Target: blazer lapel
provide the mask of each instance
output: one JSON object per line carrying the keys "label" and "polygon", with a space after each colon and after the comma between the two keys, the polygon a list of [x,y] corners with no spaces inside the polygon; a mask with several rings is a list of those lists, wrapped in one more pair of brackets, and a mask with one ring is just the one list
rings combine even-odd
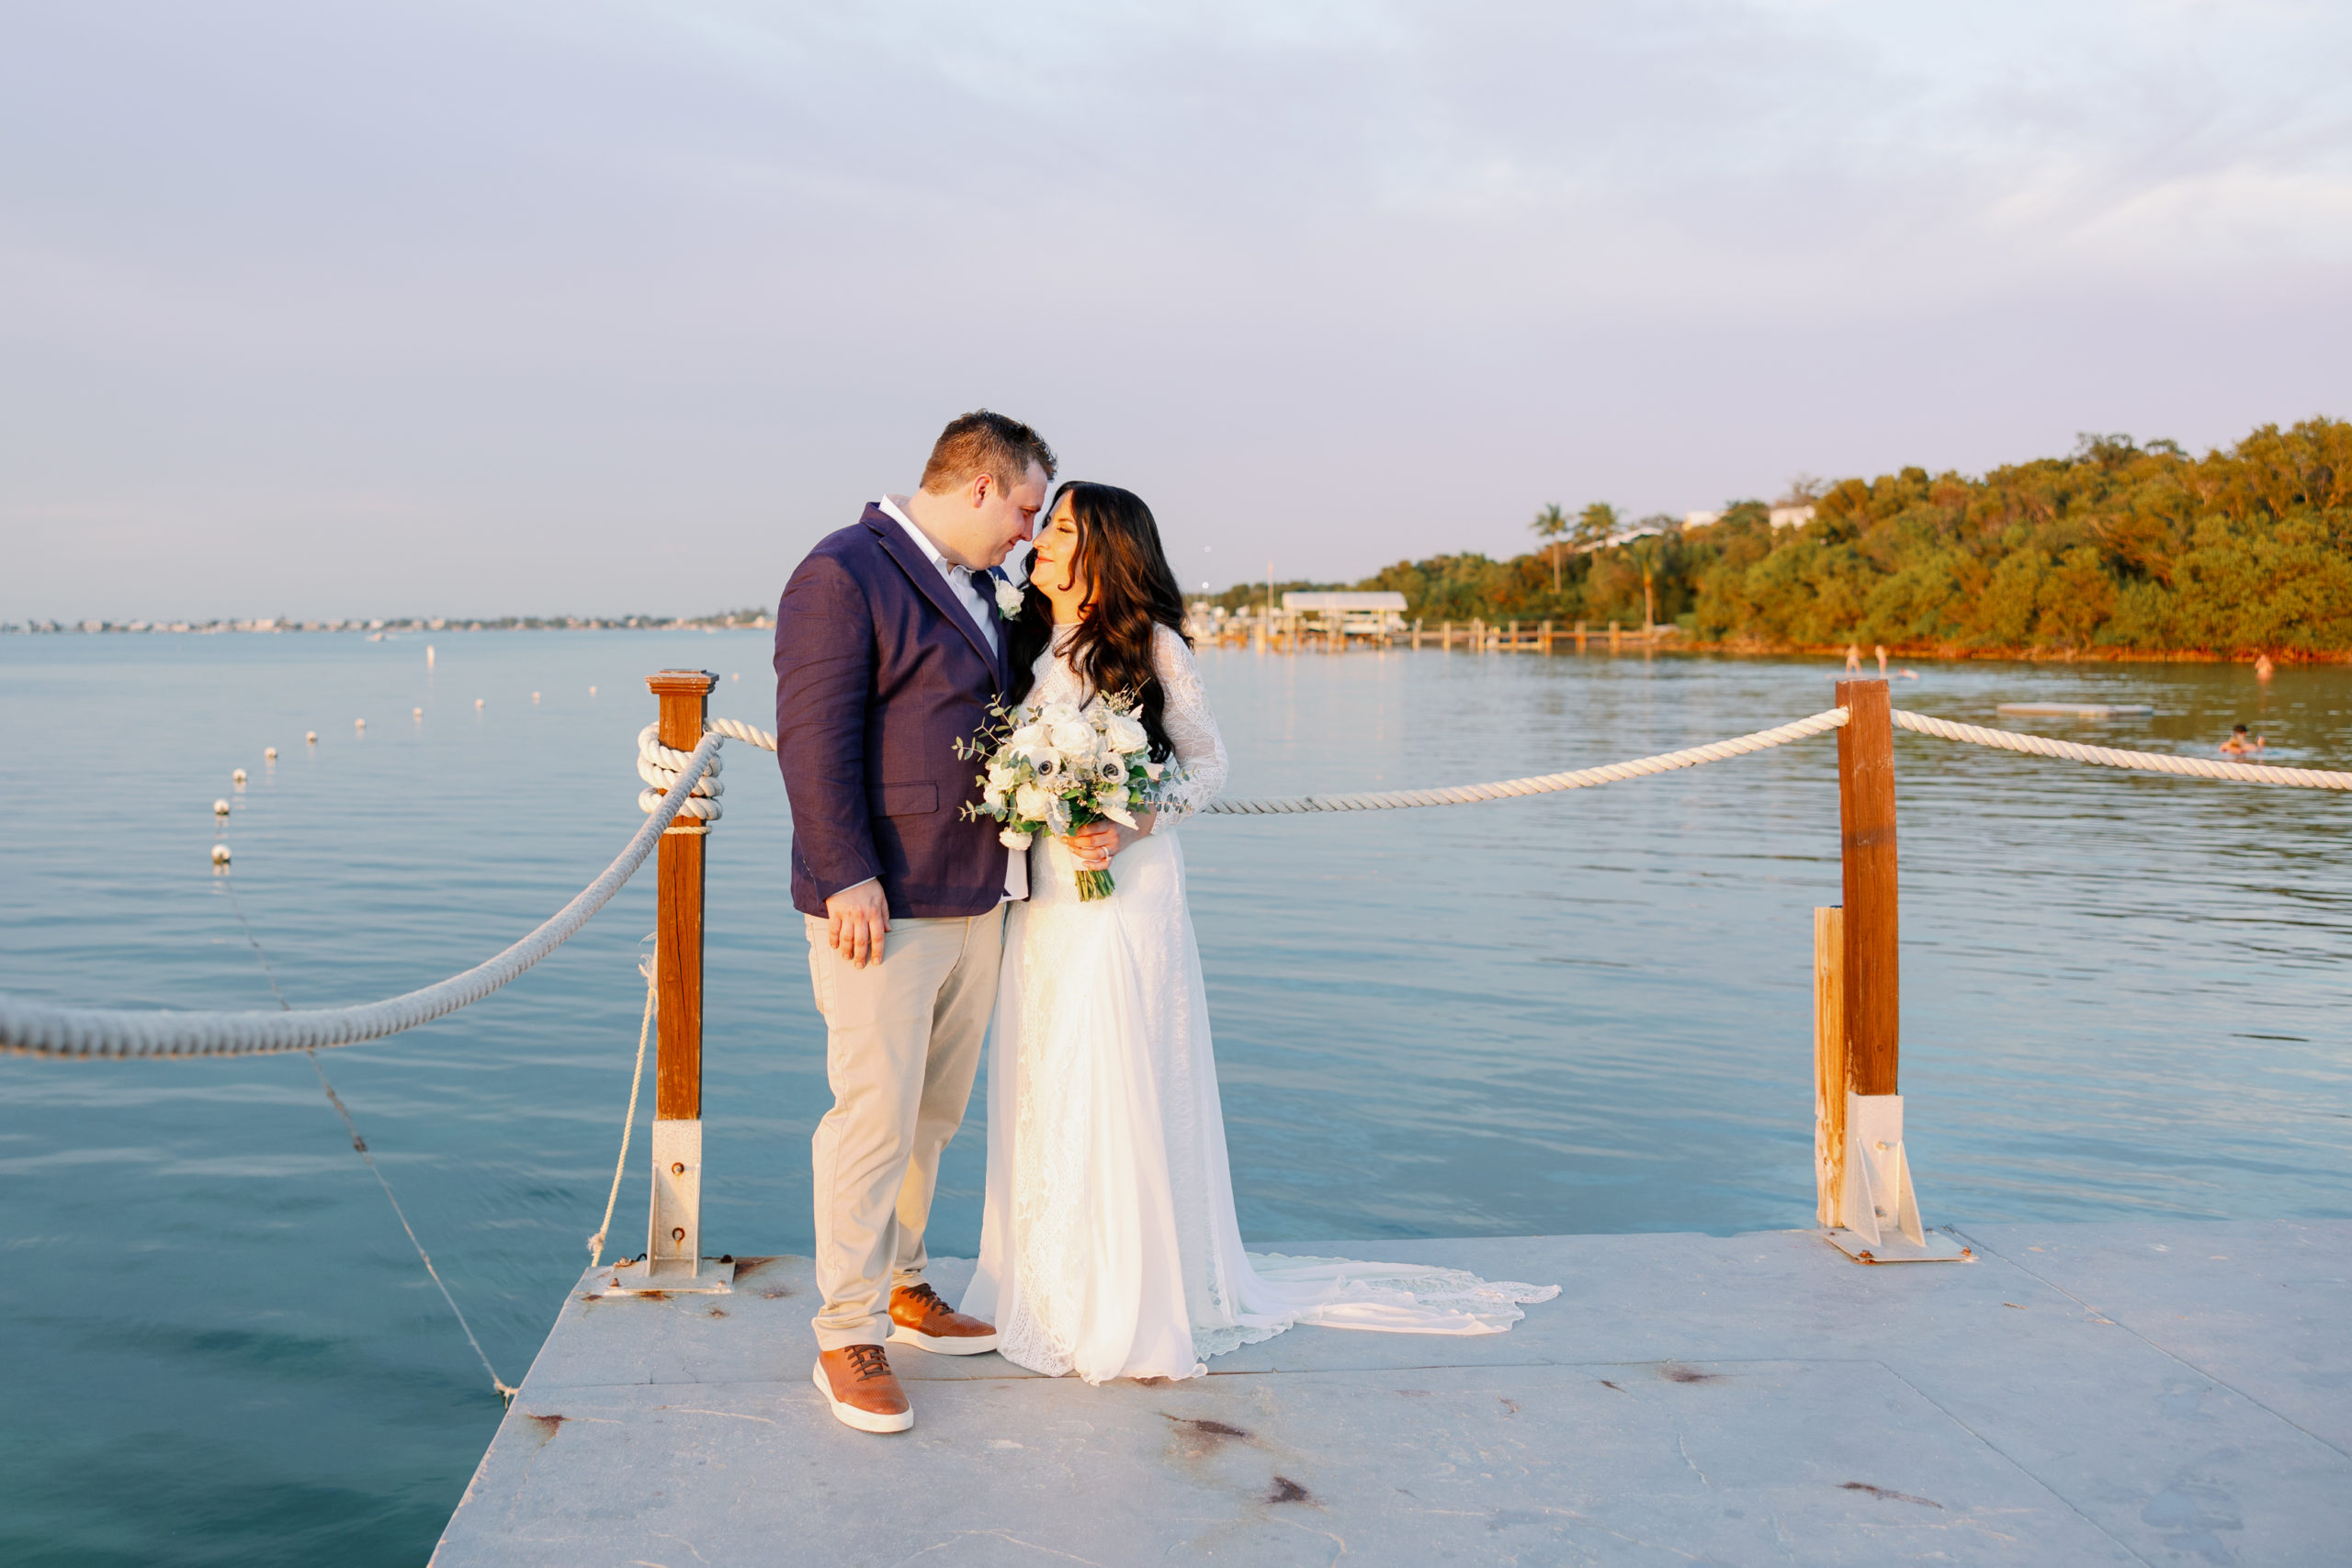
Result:
{"label": "blazer lapel", "polygon": [[[867,521],[885,553],[903,570],[917,588],[964,635],[982,660],[1002,682],[1003,661],[1001,654],[990,649],[987,639],[935,565],[908,538],[899,524],[877,508],[869,508]],[[1000,635],[999,647],[1002,648],[1007,640]]]}

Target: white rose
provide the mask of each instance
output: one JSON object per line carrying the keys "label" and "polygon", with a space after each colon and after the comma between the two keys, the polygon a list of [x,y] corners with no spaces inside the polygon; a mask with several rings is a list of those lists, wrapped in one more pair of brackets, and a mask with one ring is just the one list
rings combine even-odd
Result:
{"label": "white rose", "polygon": [[1103,723],[1104,736],[1111,749],[1122,754],[1134,753],[1147,750],[1149,743],[1148,732],[1140,721],[1131,716],[1120,714],[1107,714]]}
{"label": "white rose", "polygon": [[996,604],[1001,617],[1008,621],[1018,618],[1023,608],[1023,595],[1021,587],[1011,581],[1001,579],[996,581],[994,590]]}
{"label": "white rose", "polygon": [[1008,796],[1007,791],[1001,788],[991,786],[984,791],[983,799],[985,805],[990,813],[1000,812],[1004,808]]}
{"label": "white rose", "polygon": [[1074,718],[1069,722],[1054,724],[1048,731],[1052,745],[1058,750],[1073,758],[1083,759],[1091,758],[1101,745],[1101,737],[1091,725],[1080,719]]}
{"label": "white rose", "polygon": [[1049,729],[1065,724],[1084,722],[1078,707],[1067,703],[1057,702],[1047,704],[1035,716],[1036,720]]}
{"label": "white rose", "polygon": [[1030,784],[1020,786],[1013,795],[1014,810],[1021,819],[1035,822],[1047,820],[1051,809],[1060,802],[1053,792],[1039,784]]}
{"label": "white rose", "polygon": [[1030,847],[1032,840],[1032,834],[1007,827],[1000,832],[1000,841],[1008,848],[1018,851],[1024,851]]}

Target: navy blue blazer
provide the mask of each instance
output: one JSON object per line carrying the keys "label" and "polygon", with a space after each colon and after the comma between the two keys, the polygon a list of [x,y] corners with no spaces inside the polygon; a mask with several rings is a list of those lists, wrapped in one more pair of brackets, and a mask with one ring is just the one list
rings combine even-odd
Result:
{"label": "navy blue blazer", "polygon": [[997,626],[996,652],[927,555],[879,505],[868,504],[858,523],[822,539],[792,574],[778,604],[775,642],[777,754],[792,812],[791,892],[796,909],[822,917],[828,896],[878,876],[892,917],[973,917],[994,908],[1003,897],[1007,854],[993,819],[964,820],[960,807],[980,800],[978,762],[956,758],[954,742],[973,739],[1008,687],[1009,627]]}

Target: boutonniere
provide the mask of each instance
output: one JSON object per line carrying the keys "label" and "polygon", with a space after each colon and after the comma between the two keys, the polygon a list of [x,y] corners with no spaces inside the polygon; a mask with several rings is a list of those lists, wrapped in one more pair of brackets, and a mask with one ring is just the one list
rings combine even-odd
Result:
{"label": "boutonniere", "polygon": [[1020,618],[1023,606],[1023,591],[1022,583],[1015,581],[1007,573],[999,573],[994,581],[994,595],[997,607],[1002,619],[1009,622]]}

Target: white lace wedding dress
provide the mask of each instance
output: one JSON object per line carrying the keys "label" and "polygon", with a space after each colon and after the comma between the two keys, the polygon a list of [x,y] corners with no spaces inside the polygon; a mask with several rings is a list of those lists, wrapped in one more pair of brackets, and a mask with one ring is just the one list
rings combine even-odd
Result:
{"label": "white lace wedding dress", "polygon": [[[960,1308],[997,1324],[1003,1356],[1047,1376],[1075,1371],[1091,1383],[1123,1377],[1183,1378],[1205,1372],[1204,1359],[1304,1323],[1355,1329],[1453,1335],[1499,1333],[1558,1288],[1483,1280],[1455,1269],[1244,1252],[1236,1217],[1198,949],[1187,906],[1182,852],[1172,828],[1223,787],[1227,761],[1188,646],[1170,628],[1159,627],[1154,653],[1175,761],[1153,832],[1114,857],[1113,897],[1081,903],[1069,851],[1042,835],[1030,851],[1030,898],[1011,910],[989,1060],[987,1190],[979,1264]],[[1066,627],[1039,660],[1031,700],[1085,703],[1091,696],[1062,656]]]}

